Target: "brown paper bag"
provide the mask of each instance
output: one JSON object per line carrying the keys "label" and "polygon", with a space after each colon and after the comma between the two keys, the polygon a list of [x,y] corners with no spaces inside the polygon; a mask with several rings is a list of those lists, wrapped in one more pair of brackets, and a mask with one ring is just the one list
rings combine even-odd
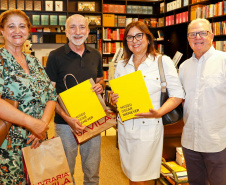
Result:
{"label": "brown paper bag", "polygon": [[39,185],[43,184],[48,185],[52,184],[59,185],[73,185],[72,179],[67,161],[62,143],[61,139],[60,137],[56,137],[56,138],[45,141],[43,141],[39,148],[33,149],[29,146],[22,149],[23,154],[28,173],[30,180],[31,184],[34,185]]}
{"label": "brown paper bag", "polygon": [[107,116],[104,117],[93,123],[89,125],[84,129],[82,133],[77,134],[77,133],[72,131],[75,136],[78,143],[82,143],[94,137],[104,131],[116,125],[116,123],[117,123],[115,119],[111,117],[111,115],[106,111]]}

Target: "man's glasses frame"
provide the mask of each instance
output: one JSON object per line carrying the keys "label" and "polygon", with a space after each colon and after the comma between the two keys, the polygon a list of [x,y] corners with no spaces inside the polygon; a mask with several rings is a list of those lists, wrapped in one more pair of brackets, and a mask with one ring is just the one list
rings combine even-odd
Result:
{"label": "man's glasses frame", "polygon": [[203,38],[203,37],[207,37],[210,32],[208,31],[201,31],[197,32],[191,32],[186,35],[191,39],[192,39],[196,38],[199,33],[199,36]]}
{"label": "man's glasses frame", "polygon": [[134,38],[138,41],[142,40],[143,38],[143,34],[145,33],[138,33],[134,36],[128,35],[126,38],[127,42],[133,42]]}

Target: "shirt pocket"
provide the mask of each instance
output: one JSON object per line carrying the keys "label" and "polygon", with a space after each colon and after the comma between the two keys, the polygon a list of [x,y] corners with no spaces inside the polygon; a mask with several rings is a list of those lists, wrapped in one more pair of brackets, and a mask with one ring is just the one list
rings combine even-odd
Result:
{"label": "shirt pocket", "polygon": [[154,74],[148,73],[150,74],[146,74],[145,73],[144,78],[148,91],[150,95],[153,94],[158,93],[161,89],[160,83],[160,79],[159,75],[152,73]]}
{"label": "shirt pocket", "polygon": [[225,81],[225,75],[221,72],[222,73],[217,73],[209,75],[204,78],[206,79],[205,82],[206,80],[205,87],[208,88],[218,88],[216,87],[222,88]]}

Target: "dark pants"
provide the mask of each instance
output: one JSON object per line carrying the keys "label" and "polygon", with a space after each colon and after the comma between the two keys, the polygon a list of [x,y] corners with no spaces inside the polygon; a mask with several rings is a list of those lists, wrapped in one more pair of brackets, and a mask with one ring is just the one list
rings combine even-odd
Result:
{"label": "dark pants", "polygon": [[220,152],[212,153],[195,152],[195,151],[187,149],[183,147],[183,151],[185,159],[187,170],[188,175],[189,185],[209,185],[207,184],[214,185],[226,185],[226,149]]}

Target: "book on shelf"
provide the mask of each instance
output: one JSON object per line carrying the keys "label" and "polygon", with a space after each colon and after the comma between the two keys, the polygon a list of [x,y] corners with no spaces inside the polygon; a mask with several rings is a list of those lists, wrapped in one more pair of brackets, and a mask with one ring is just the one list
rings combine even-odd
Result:
{"label": "book on shelf", "polygon": [[103,11],[102,9],[103,13],[108,13],[109,11],[108,10],[108,6],[110,5],[106,4],[103,4]]}
{"label": "book on shelf", "polygon": [[114,27],[115,23],[114,24],[115,19],[114,16],[116,15],[112,14],[103,14],[103,26],[106,27]]}
{"label": "book on shelf", "polygon": [[8,4],[7,0],[1,0],[1,10],[7,10],[8,8]]}
{"label": "book on shelf", "polygon": [[86,20],[87,18],[88,23],[90,26],[101,25],[101,16],[89,16],[85,15]]}
{"label": "book on shelf", "polygon": [[49,25],[49,15],[41,15],[41,25]]}
{"label": "book on shelf", "polygon": [[32,15],[32,24],[35,25],[40,25],[40,15]]}
{"label": "book on shelf", "polygon": [[63,1],[55,1],[55,11],[63,11]]}
{"label": "book on shelf", "polygon": [[78,119],[82,124],[83,125],[88,125],[102,118],[102,117],[106,116],[105,109],[106,111],[106,106],[101,96],[101,95],[95,93],[91,88],[95,83],[94,82],[92,78],[90,79],[85,81],[59,94],[58,99],[62,108],[66,110],[71,117],[74,117]]}
{"label": "book on shelf", "polygon": [[163,2],[161,3],[160,4],[160,13],[164,13],[164,9],[165,3]]}
{"label": "book on shelf", "polygon": [[53,11],[53,1],[45,1],[45,11]]}
{"label": "book on shelf", "polygon": [[15,9],[16,7],[16,0],[10,0],[9,3],[9,11],[11,9]]}
{"label": "book on shelf", "polygon": [[125,75],[109,81],[111,87],[113,91],[119,95],[117,105],[119,113],[120,116],[122,121],[125,121],[136,117],[135,114],[140,113],[149,112],[149,109],[153,108],[153,106],[145,83],[144,78],[141,71],[139,69],[138,71]]}
{"label": "book on shelf", "polygon": [[95,2],[83,2],[85,1],[82,2],[78,1],[78,11],[89,11],[94,12],[95,10]]}
{"label": "book on shelf", "polygon": [[127,13],[132,13],[132,5],[127,5]]}
{"label": "book on shelf", "polygon": [[59,25],[57,24],[58,20],[58,16],[56,15],[50,15],[50,25]]}
{"label": "book on shelf", "polygon": [[163,30],[157,30],[158,37],[157,40],[164,40],[164,35]]}
{"label": "book on shelf", "polygon": [[180,60],[183,54],[181,52],[177,51],[174,56],[172,60],[173,60],[175,67],[176,67]]}
{"label": "book on shelf", "polygon": [[126,27],[126,16],[124,16],[118,15],[118,27]]}
{"label": "book on shelf", "polygon": [[66,17],[67,19],[66,15],[59,15],[59,25],[63,25],[64,26],[66,22]]}
{"label": "book on shelf", "polygon": [[33,1],[29,0],[26,0],[25,3],[25,10],[33,10]]}
{"label": "book on shelf", "polygon": [[39,0],[38,1],[34,1],[34,11],[41,11],[41,1]]}

